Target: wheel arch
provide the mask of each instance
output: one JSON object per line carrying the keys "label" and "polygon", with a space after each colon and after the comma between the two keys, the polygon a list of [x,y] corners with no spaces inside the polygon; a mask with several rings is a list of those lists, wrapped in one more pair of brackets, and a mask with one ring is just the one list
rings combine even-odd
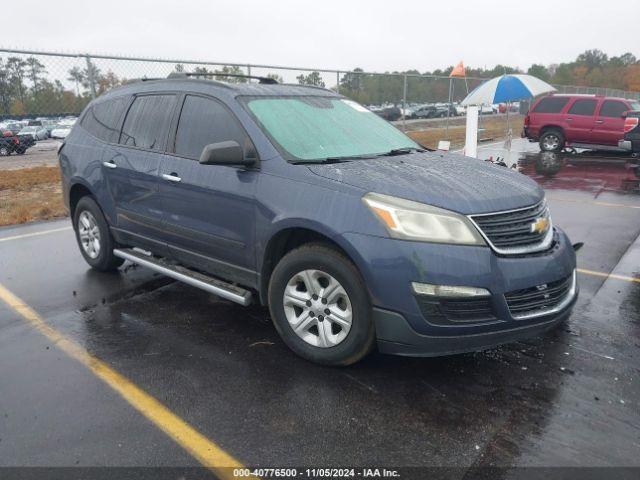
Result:
{"label": "wheel arch", "polygon": [[76,180],[71,183],[69,190],[69,207],[70,217],[73,219],[75,213],[75,209],[78,203],[82,197],[89,195],[93,197],[97,202],[97,198],[90,186],[84,182],[80,180]]}
{"label": "wheel arch", "polygon": [[263,251],[263,255],[260,259],[260,271],[259,294],[262,305],[267,305],[267,294],[270,277],[275,267],[282,257],[292,250],[302,245],[310,243],[326,243],[344,255],[353,263],[364,278],[361,268],[362,260],[357,251],[341,236],[335,232],[329,230],[324,226],[305,223],[288,223],[275,230],[270,237]]}
{"label": "wheel arch", "polygon": [[565,131],[563,127],[559,125],[553,124],[547,124],[540,128],[540,132],[539,135],[541,136],[545,133],[550,130],[556,130],[560,131],[561,134],[566,137]]}

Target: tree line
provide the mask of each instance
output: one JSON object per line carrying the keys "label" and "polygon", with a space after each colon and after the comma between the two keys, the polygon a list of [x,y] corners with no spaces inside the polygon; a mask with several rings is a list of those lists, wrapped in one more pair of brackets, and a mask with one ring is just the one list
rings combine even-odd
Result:
{"label": "tree line", "polygon": [[[571,62],[547,65],[534,64],[525,71],[517,67],[498,65],[490,69],[480,68],[466,68],[466,79],[458,78],[454,80],[453,100],[458,101],[485,79],[492,78],[503,74],[526,73],[552,84],[586,87],[600,87],[632,91],[640,91],[640,61],[631,53],[610,57],[601,50],[586,50]],[[453,69],[453,65],[447,68],[424,72],[413,70],[402,72],[387,72],[397,75],[376,75],[361,73],[363,69],[355,68],[352,73],[344,74],[340,82],[340,93],[365,104],[377,104],[385,102],[399,103],[403,97],[404,81],[402,74],[407,73],[407,102],[427,102],[446,101],[449,96],[449,82],[447,78],[418,78],[410,75],[429,75],[441,77],[448,77]]]}
{"label": "tree line", "polygon": [[[52,78],[44,64],[35,56],[24,57],[10,56],[6,58],[0,57],[0,114],[9,115],[79,113],[93,97],[119,85],[129,82],[127,78],[119,77],[111,70],[104,72],[88,59],[84,68],[76,66],[66,71],[64,78]],[[572,62],[548,65],[534,64],[525,71],[515,67],[498,65],[490,69],[478,68],[466,68],[467,79],[457,78],[454,84],[454,100],[460,100],[484,79],[510,73],[527,73],[553,84],[611,88],[640,92],[640,61],[631,53],[610,57],[601,50],[586,50]],[[420,75],[448,77],[453,67],[427,72],[412,70],[382,74],[369,74],[356,67],[351,73],[341,74],[339,85],[326,85],[321,72],[315,71],[298,75],[295,80],[300,84],[331,88],[364,104],[398,103],[402,100],[405,87],[403,74],[408,74],[406,89],[408,102],[425,102],[446,101],[449,94],[449,83],[448,78],[416,77]],[[212,70],[199,66],[192,71],[207,78],[230,82],[244,83],[248,80],[240,75],[247,73],[238,66],[226,66]],[[269,77],[282,83],[283,77],[275,73],[268,73]],[[186,67],[182,64],[175,64],[174,72],[184,72]]]}

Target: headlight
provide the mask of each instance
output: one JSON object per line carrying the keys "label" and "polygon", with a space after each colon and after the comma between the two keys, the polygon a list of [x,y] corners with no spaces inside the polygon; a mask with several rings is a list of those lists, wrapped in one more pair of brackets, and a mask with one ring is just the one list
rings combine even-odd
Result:
{"label": "headlight", "polygon": [[383,223],[392,237],[402,239],[441,243],[472,245],[485,245],[483,238],[467,217],[457,213],[417,202],[381,194],[369,193],[364,196],[363,200],[371,210]]}

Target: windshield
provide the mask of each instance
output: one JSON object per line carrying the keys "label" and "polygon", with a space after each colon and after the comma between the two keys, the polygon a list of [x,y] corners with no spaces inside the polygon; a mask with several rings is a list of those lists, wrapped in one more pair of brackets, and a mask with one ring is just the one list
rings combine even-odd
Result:
{"label": "windshield", "polygon": [[631,110],[635,111],[639,111],[640,109],[640,102],[630,102]]}
{"label": "windshield", "polygon": [[330,158],[369,156],[385,153],[397,149],[417,149],[421,147],[397,129],[373,113],[355,102],[345,99],[330,97],[298,96],[300,97],[260,97],[247,99],[246,104],[249,110],[257,120],[263,130],[273,141],[287,160],[320,161]]}

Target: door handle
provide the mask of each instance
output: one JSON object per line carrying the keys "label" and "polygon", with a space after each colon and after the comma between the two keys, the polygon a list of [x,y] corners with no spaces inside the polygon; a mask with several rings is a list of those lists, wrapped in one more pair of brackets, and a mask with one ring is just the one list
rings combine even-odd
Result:
{"label": "door handle", "polygon": [[118,167],[117,166],[113,161],[104,161],[103,164],[105,167],[113,169]]}
{"label": "door handle", "polygon": [[600,124],[604,123],[604,120],[596,120],[595,122],[596,124]]}
{"label": "door handle", "polygon": [[168,181],[175,182],[179,182],[181,181],[181,177],[180,177],[174,172],[173,172],[169,174],[162,174],[162,178]]}
{"label": "door handle", "polygon": [[568,118],[564,119],[568,122],[570,122],[574,120],[571,118]]}

